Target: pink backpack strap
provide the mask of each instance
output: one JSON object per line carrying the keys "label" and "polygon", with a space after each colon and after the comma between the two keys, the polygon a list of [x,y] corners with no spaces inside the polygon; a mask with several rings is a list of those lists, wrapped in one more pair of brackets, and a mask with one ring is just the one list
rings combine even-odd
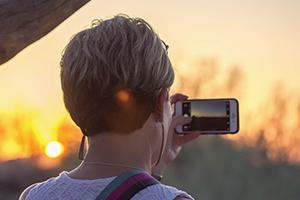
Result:
{"label": "pink backpack strap", "polygon": [[128,200],[130,199],[136,194],[140,191],[152,185],[159,184],[161,183],[158,181],[146,172],[143,170],[131,170],[123,173],[117,177],[106,187],[104,189],[97,197],[96,200]]}

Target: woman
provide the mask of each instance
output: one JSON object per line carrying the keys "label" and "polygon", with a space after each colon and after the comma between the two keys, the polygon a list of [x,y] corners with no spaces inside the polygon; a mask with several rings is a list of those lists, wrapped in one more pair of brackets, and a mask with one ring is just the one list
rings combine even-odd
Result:
{"label": "woman", "polygon": [[[131,199],[174,199],[178,200],[193,199],[186,192],[156,182],[152,177],[160,179],[167,167],[177,156],[183,144],[194,139],[200,135],[196,132],[182,136],[177,135],[174,130],[177,125],[182,125],[190,122],[191,118],[181,116],[173,117],[171,111],[171,105],[178,101],[188,99],[185,95],[177,94],[169,98],[169,90],[174,80],[174,72],[167,54],[167,47],[164,43],[152,29],[148,23],[139,18],[131,18],[122,14],[108,20],[95,22],[91,28],[76,34],[67,46],[61,61],[61,80],[65,106],[69,112],[72,119],[81,129],[84,134],[80,150],[80,156],[83,160],[79,166],[70,172],[63,172],[57,177],[52,178],[44,182],[32,185],[23,192],[20,199],[32,200],[53,199],[77,200],[81,199],[88,200],[95,200],[100,193],[109,189],[122,174],[134,173],[138,172],[140,176],[146,177],[151,184],[145,185],[137,191],[131,193]],[[89,147],[86,155],[82,154],[85,136],[87,135]],[[123,197],[117,199],[130,199]]]}

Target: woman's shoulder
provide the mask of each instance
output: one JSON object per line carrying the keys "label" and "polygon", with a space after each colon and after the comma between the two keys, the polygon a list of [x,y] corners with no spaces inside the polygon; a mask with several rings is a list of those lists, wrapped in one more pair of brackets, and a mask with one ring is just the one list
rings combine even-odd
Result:
{"label": "woman's shoulder", "polygon": [[163,184],[159,184],[151,186],[150,186],[146,188],[138,193],[133,197],[133,200],[158,200],[162,199],[169,200],[174,200],[174,199],[178,200],[193,199],[188,193],[179,189],[178,189],[175,187]]}
{"label": "woman's shoulder", "polygon": [[28,194],[31,190],[33,188],[37,185],[35,184],[37,183],[33,184],[26,188],[21,194],[19,198],[19,200],[25,200]]}
{"label": "woman's shoulder", "polygon": [[58,176],[50,178],[47,180],[42,182],[36,183],[33,184],[26,188],[22,193],[19,198],[19,200],[23,200],[28,199],[26,198],[30,195],[28,194],[34,194],[35,192],[36,191],[41,189],[42,188],[48,187],[52,184],[51,183],[58,181],[57,180],[62,178],[64,172],[63,172]]}
{"label": "woman's shoulder", "polygon": [[[20,200],[53,199],[54,195],[58,197],[59,200],[62,196],[66,197],[62,199],[89,199],[86,197],[96,197],[100,190],[104,189],[107,184],[112,181],[114,177],[102,179],[90,180],[81,180],[73,179],[68,176],[68,172],[62,172],[59,176],[51,178],[43,182],[37,183],[32,185],[25,190],[23,192],[19,199]],[[162,200],[160,199],[169,200],[179,200],[194,199],[184,191],[181,190],[174,187],[163,184],[156,184],[158,185],[153,185],[146,188],[135,195],[131,200]]]}
{"label": "woman's shoulder", "polygon": [[99,190],[103,189],[114,177],[105,178],[101,179],[88,180],[76,179],[69,177],[68,172],[64,171],[57,176],[49,179],[43,182],[37,183],[25,189],[19,199],[20,200],[32,200],[63,199],[87,199],[86,195],[87,196],[96,196]]}

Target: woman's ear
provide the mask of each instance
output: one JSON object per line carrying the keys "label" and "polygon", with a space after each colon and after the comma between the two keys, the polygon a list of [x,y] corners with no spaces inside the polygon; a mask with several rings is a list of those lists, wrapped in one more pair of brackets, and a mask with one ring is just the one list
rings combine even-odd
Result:
{"label": "woman's ear", "polygon": [[163,120],[164,110],[164,106],[166,102],[167,100],[168,102],[169,96],[169,90],[167,89],[162,89],[159,94],[157,99],[155,113],[154,111],[155,117],[155,119],[158,121],[162,122]]}

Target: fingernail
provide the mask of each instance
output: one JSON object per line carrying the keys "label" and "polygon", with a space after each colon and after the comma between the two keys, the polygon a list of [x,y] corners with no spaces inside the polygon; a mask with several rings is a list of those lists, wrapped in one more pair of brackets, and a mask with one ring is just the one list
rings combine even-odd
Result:
{"label": "fingernail", "polygon": [[185,118],[188,119],[190,121],[192,121],[192,117],[189,116]]}

